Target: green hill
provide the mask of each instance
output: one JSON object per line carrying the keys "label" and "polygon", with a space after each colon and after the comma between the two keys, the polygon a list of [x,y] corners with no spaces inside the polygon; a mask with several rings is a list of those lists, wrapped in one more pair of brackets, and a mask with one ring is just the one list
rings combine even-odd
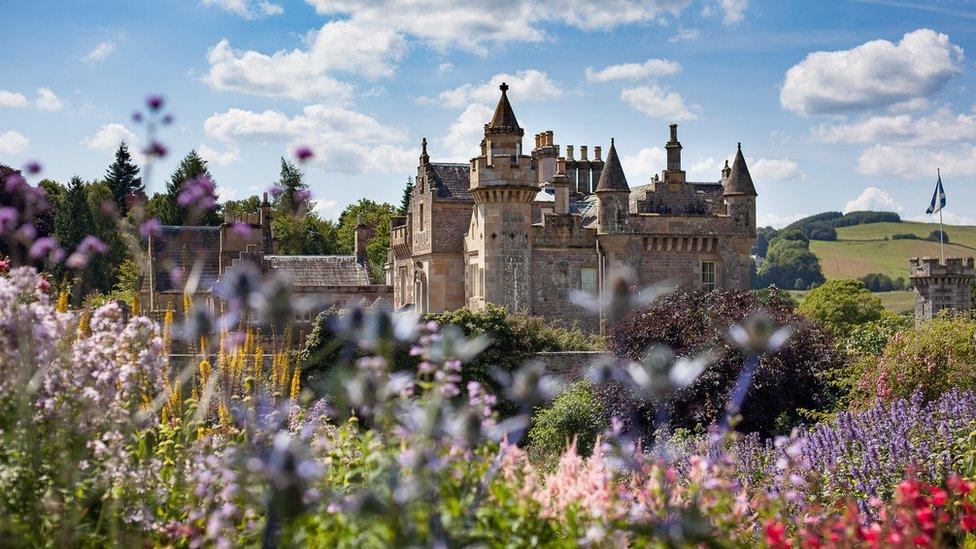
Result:
{"label": "green hill", "polygon": [[[838,241],[810,241],[810,249],[819,258],[824,276],[829,279],[844,278],[858,278],[871,273],[882,273],[894,278],[908,276],[908,261],[911,257],[922,256],[939,257],[939,243],[925,240],[892,240],[893,235],[899,233],[914,233],[923,239],[940,226],[936,224],[904,221],[899,223],[873,223],[837,228]],[[945,225],[944,229],[951,242],[945,246],[945,255],[950,256],[976,256],[976,227]]]}

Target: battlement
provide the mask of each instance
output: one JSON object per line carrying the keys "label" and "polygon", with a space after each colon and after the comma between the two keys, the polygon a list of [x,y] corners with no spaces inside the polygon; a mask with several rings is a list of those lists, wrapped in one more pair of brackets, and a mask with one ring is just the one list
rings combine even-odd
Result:
{"label": "battlement", "polygon": [[910,259],[910,277],[914,278],[929,277],[943,277],[948,276],[970,278],[976,277],[976,269],[974,269],[974,257],[957,257],[945,258],[945,263],[941,263],[940,258],[930,257],[916,257]]}
{"label": "battlement", "polygon": [[224,223],[230,224],[239,223],[243,223],[257,226],[261,225],[260,212],[242,213],[224,212]]}

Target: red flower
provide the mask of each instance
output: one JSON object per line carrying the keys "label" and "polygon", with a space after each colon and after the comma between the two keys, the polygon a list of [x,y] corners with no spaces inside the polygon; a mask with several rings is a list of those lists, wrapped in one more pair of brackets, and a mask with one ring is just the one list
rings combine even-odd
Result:
{"label": "red flower", "polygon": [[50,287],[50,283],[46,280],[48,279],[41,277],[37,285],[37,289],[41,291],[42,292],[47,292]]}
{"label": "red flower", "polygon": [[785,525],[779,522],[775,522],[771,519],[766,521],[764,528],[765,540],[768,545],[773,548],[782,548],[789,547],[790,543],[785,538]]}
{"label": "red flower", "polygon": [[964,531],[968,532],[976,530],[976,515],[970,513],[962,516],[960,520],[960,526]]}
{"label": "red flower", "polygon": [[933,488],[932,493],[931,500],[933,505],[937,506],[941,506],[945,504],[948,497],[945,491],[938,488]]}

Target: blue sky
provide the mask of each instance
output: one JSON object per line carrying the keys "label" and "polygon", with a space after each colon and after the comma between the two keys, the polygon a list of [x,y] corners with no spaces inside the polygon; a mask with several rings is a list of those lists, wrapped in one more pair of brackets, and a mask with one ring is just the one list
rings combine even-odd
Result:
{"label": "blue sky", "polygon": [[428,137],[433,160],[465,161],[473,155],[503,79],[509,82],[513,104],[531,147],[533,133],[552,129],[559,145],[607,145],[614,136],[631,186],[641,184],[663,168],[668,122],[678,121],[684,166],[692,180],[717,181],[722,162],[741,142],[757,185],[760,223],[777,225],[819,211],[868,208],[900,211],[904,218],[923,219],[939,166],[949,198],[946,222],[976,224],[976,96],[972,56],[976,49],[976,3],[971,1],[769,2],[754,0],[569,0],[469,2],[446,0],[225,0],[6,2],[0,3],[0,19],[10,22],[0,37],[0,162],[16,166],[39,159],[47,176],[64,182],[75,173],[89,179],[102,177],[120,138],[144,145],[144,129],[130,119],[149,94],[162,94],[177,122],[159,134],[171,153],[152,170],[151,191],[159,191],[180,157],[193,147],[207,157],[223,198],[242,198],[266,189],[277,177],[280,157],[305,144],[317,153],[306,173],[320,211],[329,218],[360,196],[397,203],[406,177],[415,173],[421,137]]}

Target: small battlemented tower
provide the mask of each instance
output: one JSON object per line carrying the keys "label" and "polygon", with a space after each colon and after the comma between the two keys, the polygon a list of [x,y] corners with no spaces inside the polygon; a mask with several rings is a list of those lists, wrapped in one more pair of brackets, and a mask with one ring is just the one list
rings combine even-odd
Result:
{"label": "small battlemented tower", "polygon": [[972,314],[972,285],[976,275],[974,267],[974,258],[946,258],[943,264],[938,258],[925,257],[917,258],[910,259],[910,278],[914,286],[915,298],[915,318],[917,323],[932,319],[945,309],[951,310],[951,314]]}

